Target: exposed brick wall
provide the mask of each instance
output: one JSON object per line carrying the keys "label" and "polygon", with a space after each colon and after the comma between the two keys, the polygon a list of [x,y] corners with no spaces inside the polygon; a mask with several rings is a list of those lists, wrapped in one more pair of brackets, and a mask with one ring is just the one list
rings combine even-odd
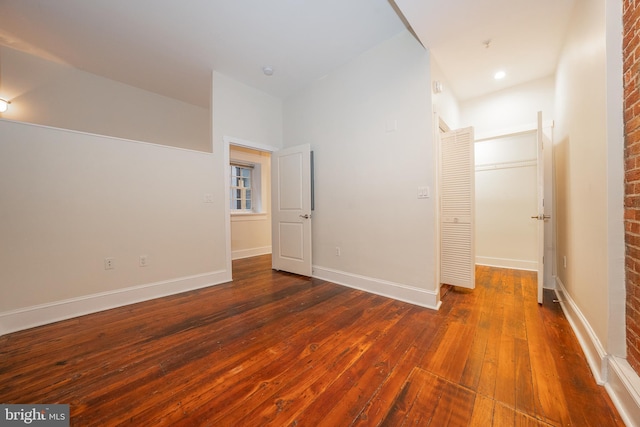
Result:
{"label": "exposed brick wall", "polygon": [[640,0],[623,0],[623,52],[624,94],[625,150],[625,217],[626,275],[626,323],[627,359],[636,372],[640,374]]}

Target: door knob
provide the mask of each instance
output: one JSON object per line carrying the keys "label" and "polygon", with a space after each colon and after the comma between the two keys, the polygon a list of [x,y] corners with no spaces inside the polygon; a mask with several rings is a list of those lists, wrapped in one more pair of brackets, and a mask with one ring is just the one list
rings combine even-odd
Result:
{"label": "door knob", "polygon": [[304,214],[306,215],[299,215],[299,217],[305,219],[309,219],[310,217],[310,215],[308,214]]}

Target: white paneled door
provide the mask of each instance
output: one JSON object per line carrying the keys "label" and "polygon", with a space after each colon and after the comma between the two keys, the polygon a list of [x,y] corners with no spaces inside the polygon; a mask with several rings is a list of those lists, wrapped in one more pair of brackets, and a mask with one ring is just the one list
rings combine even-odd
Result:
{"label": "white paneled door", "polygon": [[440,268],[440,283],[473,289],[475,285],[475,223],[474,219],[475,203],[475,183],[474,142],[473,127],[453,131],[440,133]]}
{"label": "white paneled door", "polygon": [[310,145],[306,144],[277,151],[272,154],[272,269],[280,270],[311,277],[312,272],[311,253],[311,156]]}

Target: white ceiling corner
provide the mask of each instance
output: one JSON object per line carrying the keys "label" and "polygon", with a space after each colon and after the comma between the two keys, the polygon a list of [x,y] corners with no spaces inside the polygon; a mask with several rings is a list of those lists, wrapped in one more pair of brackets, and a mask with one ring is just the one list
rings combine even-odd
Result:
{"label": "white ceiling corner", "polygon": [[[427,47],[447,78],[449,84],[460,101],[490,93],[508,87],[548,76],[554,74],[575,0],[452,0],[447,2],[432,0],[394,0],[422,43]],[[492,77],[500,68],[507,73],[507,78],[496,82]],[[489,49],[482,43],[488,40],[492,40]]]}

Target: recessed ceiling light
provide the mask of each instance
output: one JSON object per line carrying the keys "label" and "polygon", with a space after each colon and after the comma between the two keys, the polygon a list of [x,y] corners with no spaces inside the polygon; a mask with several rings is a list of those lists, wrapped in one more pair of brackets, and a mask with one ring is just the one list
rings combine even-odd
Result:
{"label": "recessed ceiling light", "polygon": [[506,77],[506,72],[501,70],[501,71],[496,72],[495,76],[494,74],[494,79],[499,80],[500,80]]}
{"label": "recessed ceiling light", "polygon": [[264,75],[268,76],[272,76],[274,72],[273,67],[269,66],[264,66],[262,69]]}

